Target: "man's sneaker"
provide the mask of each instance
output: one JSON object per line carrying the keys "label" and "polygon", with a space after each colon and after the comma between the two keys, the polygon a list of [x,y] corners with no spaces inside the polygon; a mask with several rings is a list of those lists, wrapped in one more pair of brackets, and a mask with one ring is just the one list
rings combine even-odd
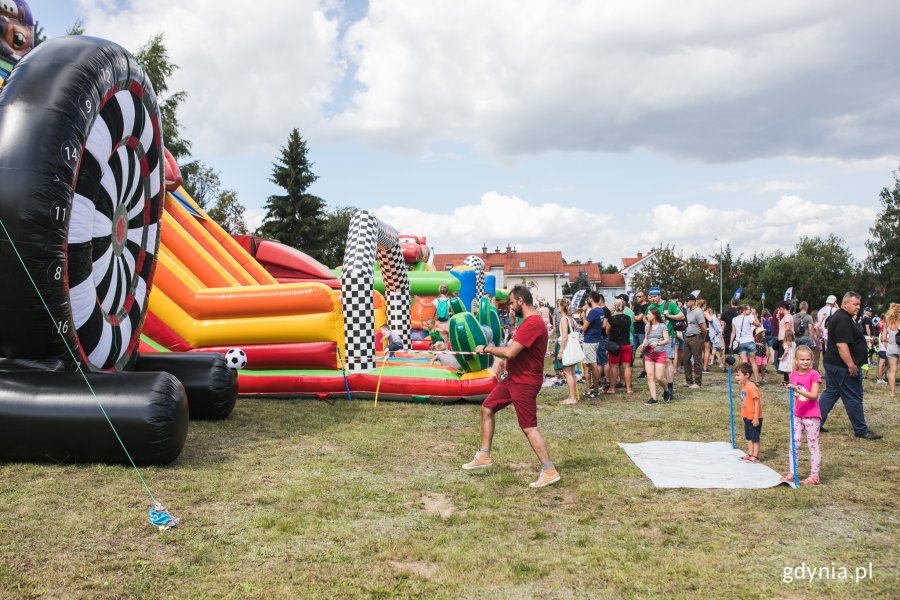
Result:
{"label": "man's sneaker", "polygon": [[646,372],[642,372],[638,377],[640,379],[646,378]]}
{"label": "man's sneaker", "polygon": [[700,384],[694,383],[689,386],[692,389],[698,389],[702,386],[698,385]]}
{"label": "man's sneaker", "polygon": [[666,388],[663,392],[663,400],[667,402],[669,401],[671,394],[671,392],[667,389]]}
{"label": "man's sneaker", "polygon": [[865,433],[865,434],[855,436],[857,437],[865,439],[874,440],[880,439],[883,437],[879,434],[877,434],[870,430]]}
{"label": "man's sneaker", "polygon": [[828,433],[826,432],[830,431],[823,426],[820,426],[820,428],[819,432],[822,433]]}
{"label": "man's sneaker", "polygon": [[472,461],[462,465],[462,470],[473,470],[485,468],[492,466],[494,464],[489,454],[478,450],[476,453]]}
{"label": "man's sneaker", "polygon": [[652,398],[645,402],[645,405],[653,405],[658,404],[658,400]]}
{"label": "man's sneaker", "polygon": [[541,488],[560,481],[561,477],[556,469],[551,467],[547,469],[541,469],[539,476],[537,480],[529,484],[531,488]]}

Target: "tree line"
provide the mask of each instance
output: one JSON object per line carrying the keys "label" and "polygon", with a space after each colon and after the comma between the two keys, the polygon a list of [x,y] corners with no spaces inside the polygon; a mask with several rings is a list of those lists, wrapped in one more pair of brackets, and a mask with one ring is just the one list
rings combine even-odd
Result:
{"label": "tree line", "polygon": [[[892,188],[884,187],[879,194],[881,210],[870,230],[866,245],[868,252],[866,260],[857,261],[843,239],[833,234],[826,237],[802,237],[790,252],[757,253],[735,256],[729,244],[714,260],[698,255],[686,256],[673,245],[659,246],[629,283],[633,288],[646,290],[654,284],[668,297],[680,297],[697,290],[713,307],[718,307],[721,281],[721,292],[725,306],[737,295],[745,302],[761,308],[775,306],[786,299],[785,294],[790,289],[792,302],[806,301],[816,307],[823,305],[827,296],[833,294],[839,297],[849,289],[861,293],[864,303],[879,312],[885,310],[890,302],[900,302],[900,172],[894,171]],[[566,294],[592,287],[584,272],[562,290]]]}

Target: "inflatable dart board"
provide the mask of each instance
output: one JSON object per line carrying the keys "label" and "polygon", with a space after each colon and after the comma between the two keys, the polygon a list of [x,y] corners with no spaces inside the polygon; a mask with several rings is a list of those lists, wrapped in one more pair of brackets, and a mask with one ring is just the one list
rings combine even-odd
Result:
{"label": "inflatable dart board", "polygon": [[71,36],[47,41],[25,56],[16,66],[0,92],[0,275],[5,283],[0,298],[0,355],[10,359],[61,360],[73,367],[73,360],[91,370],[124,370],[135,357],[155,267],[164,194],[163,138],[157,101],[149,79],[131,55],[113,42],[85,36]]}

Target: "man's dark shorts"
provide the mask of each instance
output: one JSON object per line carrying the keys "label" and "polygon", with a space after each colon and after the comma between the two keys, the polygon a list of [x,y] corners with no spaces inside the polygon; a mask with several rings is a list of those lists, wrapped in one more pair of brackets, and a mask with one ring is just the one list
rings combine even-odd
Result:
{"label": "man's dark shorts", "polygon": [[743,421],[744,423],[745,439],[751,442],[760,442],[761,429],[763,424],[763,419],[759,419],[759,425],[755,427],[752,424],[752,420],[744,418]]}
{"label": "man's dark shorts", "polygon": [[483,402],[482,406],[490,408],[495,412],[513,404],[520,428],[524,429],[537,427],[537,413],[536,398],[541,389],[541,381],[531,384],[524,384],[512,382],[507,378],[500,382]]}

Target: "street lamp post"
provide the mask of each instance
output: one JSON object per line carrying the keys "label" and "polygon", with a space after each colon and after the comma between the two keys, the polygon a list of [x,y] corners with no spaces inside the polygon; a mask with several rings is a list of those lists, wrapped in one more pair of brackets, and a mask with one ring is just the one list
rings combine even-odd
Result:
{"label": "street lamp post", "polygon": [[720,310],[719,314],[721,315],[723,312],[723,249],[722,242],[719,238],[715,238],[715,241],[719,241],[720,245],[720,254],[719,258],[720,268]]}

